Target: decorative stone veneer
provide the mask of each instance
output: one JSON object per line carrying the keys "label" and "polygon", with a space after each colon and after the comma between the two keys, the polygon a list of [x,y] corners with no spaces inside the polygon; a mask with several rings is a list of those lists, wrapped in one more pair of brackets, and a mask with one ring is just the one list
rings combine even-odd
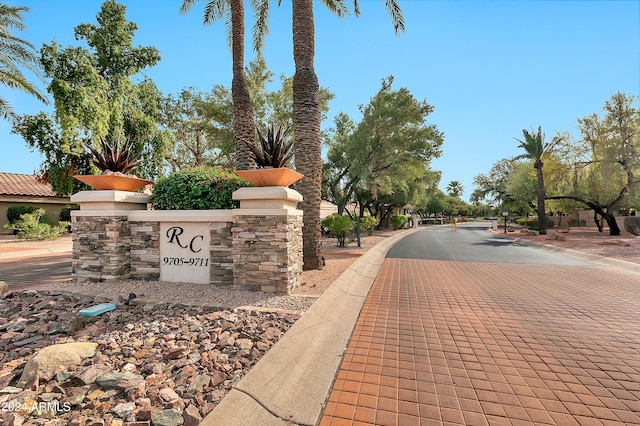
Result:
{"label": "decorative stone veneer", "polygon": [[160,277],[160,236],[159,231],[160,227],[160,223],[156,221],[130,221],[131,242],[130,247],[130,253],[131,265],[130,276],[133,279],[146,280],[158,280]]}
{"label": "decorative stone veneer", "polygon": [[72,237],[73,246],[72,261],[72,276],[79,281],[107,281],[127,277],[130,271],[130,264],[129,249],[131,238],[129,223],[126,216],[99,217],[91,216],[73,216],[72,221],[73,232]]}
{"label": "decorative stone veneer", "polygon": [[[187,223],[204,224],[210,236],[208,259],[209,265],[209,283],[213,285],[287,294],[299,284],[302,272],[302,212],[294,207],[302,199],[299,193],[284,187],[244,188],[234,193],[234,199],[240,200],[241,208],[232,210],[185,211],[147,211],[148,195],[118,191],[85,191],[72,196],[71,201],[81,204],[81,210],[72,212],[73,240],[73,277],[78,281],[104,281],[124,279],[159,280],[165,273],[162,256],[168,235],[160,235],[175,225],[187,227]],[[184,259],[193,265],[193,259]],[[198,257],[199,266],[204,261]]]}
{"label": "decorative stone veneer", "polygon": [[232,230],[234,270],[234,288],[286,294],[298,285],[302,271],[302,214],[291,214],[267,216],[238,215],[234,217],[234,226]]}

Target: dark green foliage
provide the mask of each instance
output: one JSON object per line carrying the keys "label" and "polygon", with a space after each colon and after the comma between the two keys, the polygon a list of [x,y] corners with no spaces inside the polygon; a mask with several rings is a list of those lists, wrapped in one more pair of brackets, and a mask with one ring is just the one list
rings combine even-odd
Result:
{"label": "dark green foliage", "polygon": [[395,215],[390,218],[390,222],[393,227],[395,230],[404,228],[406,226],[408,219],[406,215]]}
{"label": "dark green foliage", "polygon": [[230,209],[239,207],[239,202],[232,200],[232,193],[242,187],[250,187],[249,183],[232,173],[216,168],[202,166],[174,173],[166,177],[159,179],[155,185],[151,199],[153,208],[157,210],[194,210],[217,209]]}
{"label": "dark green foliage", "polygon": [[61,210],[59,218],[60,221],[64,221],[69,222],[71,221],[71,211],[78,210],[81,208],[78,204],[70,204],[68,205],[64,205]]}
{"label": "dark green foliage", "polygon": [[[538,224],[538,220],[532,220],[527,222],[527,227],[531,230],[537,231],[539,228]],[[547,223],[546,229],[551,229],[555,227],[555,223],[551,220],[547,218],[546,225]]]}
{"label": "dark green foliage", "polygon": [[624,229],[634,235],[639,236],[640,234],[640,217],[636,216],[629,216],[624,218]]}
{"label": "dark green foliage", "polygon": [[355,229],[355,221],[348,216],[345,216],[334,214],[323,219],[321,223],[323,227],[327,228],[329,236],[336,238],[338,241],[338,247],[345,247],[352,239]]}
{"label": "dark green foliage", "polygon": [[515,223],[520,226],[526,226],[528,221],[527,218],[522,217],[515,219]]}
{"label": "dark green foliage", "polygon": [[570,220],[569,218],[569,226],[572,227],[586,226],[586,221],[584,220],[580,220],[575,218],[571,218]]}
{"label": "dark green foliage", "polygon": [[9,223],[12,224],[18,221],[21,215],[34,212],[36,209],[35,207],[24,205],[13,206],[8,208],[6,214]]}

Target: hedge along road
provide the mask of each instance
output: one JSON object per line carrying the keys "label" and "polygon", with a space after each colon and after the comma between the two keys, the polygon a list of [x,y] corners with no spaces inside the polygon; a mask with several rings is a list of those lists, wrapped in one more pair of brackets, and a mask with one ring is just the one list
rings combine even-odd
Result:
{"label": "hedge along road", "polygon": [[489,222],[459,223],[455,232],[448,226],[434,226],[408,236],[395,245],[387,254],[388,258],[422,259],[469,262],[508,263],[563,265],[594,265],[593,263],[581,260],[555,252],[521,244],[516,240],[509,238],[504,238],[486,231],[490,226]]}
{"label": "hedge along road", "polygon": [[10,290],[17,290],[26,289],[46,284],[65,281],[71,279],[71,272],[72,264],[71,260],[72,254],[68,252],[43,255],[31,256],[27,255],[9,258],[4,259],[0,258],[0,281],[5,281],[8,285]]}

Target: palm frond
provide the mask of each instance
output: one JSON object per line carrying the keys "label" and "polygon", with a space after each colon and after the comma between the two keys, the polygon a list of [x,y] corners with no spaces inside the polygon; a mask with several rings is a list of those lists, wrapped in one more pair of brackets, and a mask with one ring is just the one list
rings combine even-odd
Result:
{"label": "palm frond", "polygon": [[398,34],[401,32],[405,32],[405,26],[403,14],[401,8],[396,0],[386,0],[386,8],[388,13],[391,18],[395,33]]}
{"label": "palm frond", "polygon": [[252,30],[252,40],[254,49],[256,53],[260,54],[263,48],[263,43],[265,38],[269,33],[268,29],[269,7],[270,3],[269,0],[250,0],[250,6],[255,16],[255,21]]}
{"label": "palm frond", "polygon": [[345,0],[322,0],[322,3],[329,11],[342,18],[348,15],[348,9],[345,3]]}

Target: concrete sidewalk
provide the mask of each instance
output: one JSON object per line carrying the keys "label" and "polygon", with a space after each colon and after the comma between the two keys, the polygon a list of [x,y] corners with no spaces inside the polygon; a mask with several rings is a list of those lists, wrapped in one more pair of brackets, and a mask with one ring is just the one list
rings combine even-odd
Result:
{"label": "concrete sidewalk", "polygon": [[70,239],[62,241],[58,240],[48,241],[30,242],[27,247],[27,243],[23,240],[14,239],[7,241],[6,239],[1,241],[0,248],[0,260],[39,256],[57,253],[72,252],[72,243]]}

